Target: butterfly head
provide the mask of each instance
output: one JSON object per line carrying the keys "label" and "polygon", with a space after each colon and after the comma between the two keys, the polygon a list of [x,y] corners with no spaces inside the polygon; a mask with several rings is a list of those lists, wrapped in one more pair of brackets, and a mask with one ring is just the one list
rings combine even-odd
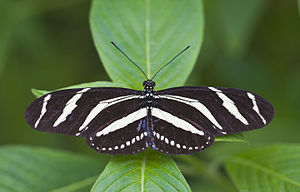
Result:
{"label": "butterfly head", "polygon": [[152,92],[153,91],[155,86],[155,82],[151,80],[147,80],[143,82],[144,90],[146,92]]}

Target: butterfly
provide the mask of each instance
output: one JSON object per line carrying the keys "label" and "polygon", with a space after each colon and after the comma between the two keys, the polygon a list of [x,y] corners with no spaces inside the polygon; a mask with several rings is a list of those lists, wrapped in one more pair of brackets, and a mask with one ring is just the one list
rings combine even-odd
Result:
{"label": "butterfly", "polygon": [[119,154],[125,155],[138,153],[149,147],[166,154],[190,154],[202,151],[213,144],[216,136],[222,136],[265,127],[272,119],[274,115],[274,108],[268,101],[254,93],[244,90],[232,88],[210,87],[193,87],[189,86],[177,87],[156,91],[153,79],[160,71],[190,47],[189,45],[155,73],[152,78],[148,79],[143,70],[124,53],[117,45],[112,42],[113,45],[143,73],[147,80],[143,82],[144,90],[135,90],[124,88],[109,87],[69,89],[51,92],[37,99],[27,107],[25,114],[25,119],[31,127],[39,131],[84,137],[89,147],[100,153]]}

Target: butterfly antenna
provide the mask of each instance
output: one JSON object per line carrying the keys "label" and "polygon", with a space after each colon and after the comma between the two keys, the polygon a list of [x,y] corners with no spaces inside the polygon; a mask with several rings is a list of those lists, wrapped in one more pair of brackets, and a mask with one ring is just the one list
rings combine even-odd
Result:
{"label": "butterfly antenna", "polygon": [[125,57],[139,69],[143,74],[146,78],[148,81],[149,79],[148,78],[142,69],[132,60],[118,47],[115,43],[111,41],[112,45],[120,51]]}
{"label": "butterfly antenna", "polygon": [[173,61],[180,55],[184,52],[189,48],[190,48],[190,45],[185,48],[179,53],[174,57],[166,64],[157,71],[150,80],[154,79],[154,78],[159,72]]}

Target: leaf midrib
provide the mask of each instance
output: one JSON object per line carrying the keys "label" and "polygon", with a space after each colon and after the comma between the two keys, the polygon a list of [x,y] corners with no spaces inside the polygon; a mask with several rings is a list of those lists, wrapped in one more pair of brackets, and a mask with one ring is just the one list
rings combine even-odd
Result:
{"label": "leaf midrib", "polygon": [[141,192],[144,192],[144,177],[145,173],[146,161],[146,155],[144,155],[142,163],[141,172]]}
{"label": "leaf midrib", "polygon": [[147,78],[151,78],[151,71],[150,54],[150,28],[149,11],[149,0],[145,0],[145,31],[145,42],[146,58],[146,72]]}
{"label": "leaf midrib", "polygon": [[300,183],[298,183],[291,179],[283,175],[276,172],[271,169],[264,167],[257,163],[241,157],[240,157],[230,161],[233,163],[237,163],[243,165],[248,166],[261,171],[265,173],[278,178],[289,183],[298,187],[300,187]]}

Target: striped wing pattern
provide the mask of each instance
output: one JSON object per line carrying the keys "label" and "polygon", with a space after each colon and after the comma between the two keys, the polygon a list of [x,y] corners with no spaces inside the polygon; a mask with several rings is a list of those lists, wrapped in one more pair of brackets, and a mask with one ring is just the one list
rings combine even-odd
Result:
{"label": "striped wing pattern", "polygon": [[99,129],[101,124],[106,124],[136,110],[141,107],[138,103],[142,104],[143,101],[140,98],[140,92],[128,89],[120,88],[87,88],[83,89],[71,89],[53,92],[41,97],[33,102],[26,110],[25,117],[30,126],[40,131],[80,136],[87,136],[93,133]]}
{"label": "striped wing pattern", "polygon": [[256,94],[243,90],[231,88],[200,87],[199,87],[180,87],[163,90],[157,92],[157,107],[172,113],[176,116],[191,121],[216,136],[221,136],[227,134],[233,134],[238,132],[261,128],[269,123],[272,119],[274,115],[274,110],[272,105],[264,99]]}
{"label": "striped wing pattern", "polygon": [[188,154],[199,152],[213,144],[215,136],[235,133],[260,128],[268,124],[274,116],[274,110],[271,104],[256,94],[243,90],[228,88],[202,87],[179,87],[153,92],[151,108],[147,103],[144,92],[122,88],[91,88],[62,90],[50,93],[34,101],[26,110],[25,117],[30,126],[40,131],[64,134],[85,137],[89,147],[101,153],[116,154],[134,154],[144,150],[149,146],[166,154]]}

